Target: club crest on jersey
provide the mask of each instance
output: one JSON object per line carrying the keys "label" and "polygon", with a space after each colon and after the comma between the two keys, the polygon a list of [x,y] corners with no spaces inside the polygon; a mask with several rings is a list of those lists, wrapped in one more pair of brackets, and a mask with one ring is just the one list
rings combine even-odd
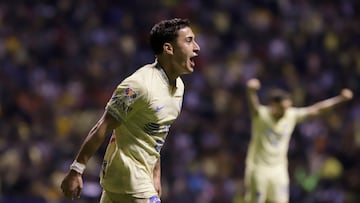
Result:
{"label": "club crest on jersey", "polygon": [[124,92],[124,94],[125,98],[126,98],[130,101],[131,101],[137,97],[137,95],[135,91],[130,88],[126,88]]}

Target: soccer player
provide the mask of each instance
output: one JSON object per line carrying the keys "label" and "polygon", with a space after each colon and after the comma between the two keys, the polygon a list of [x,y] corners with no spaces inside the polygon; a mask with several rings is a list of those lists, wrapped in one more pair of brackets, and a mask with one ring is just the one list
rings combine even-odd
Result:
{"label": "soccer player", "polygon": [[262,86],[258,79],[250,79],[247,83],[247,96],[251,112],[252,132],[251,140],[247,151],[245,177],[245,188],[246,192],[245,197],[247,203],[262,203],[266,202],[277,203],[287,203],[289,200],[289,186],[288,163],[287,154],[289,145],[289,141],[296,124],[310,117],[317,116],[327,111],[332,109],[339,104],[352,99],[353,95],[352,91],[348,89],[343,89],[340,95],[330,98],[307,107],[296,108],[292,106],[292,101],[288,93],[280,89],[273,89],[269,92],[268,105],[266,106],[260,104],[256,91]]}
{"label": "soccer player", "polygon": [[102,116],[90,131],[79,150],[76,157],[70,167],[69,171],[63,180],[61,186],[64,195],[70,199],[79,198],[83,184],[82,175],[88,161],[104,141],[107,135],[112,134],[105,153],[100,176],[100,181],[103,191],[100,201],[102,203],[118,202],[125,203],[160,203],[161,188],[160,151],[163,146],[171,125],[178,116],[181,109],[184,90],[184,85],[179,75],[193,73],[195,65],[193,58],[197,56],[200,48],[195,40],[195,36],[190,26],[190,22],[186,19],[176,19],[164,20],[154,25],[150,32],[150,44],[156,58],[154,63],[145,65],[123,80],[117,87],[108,103]]}

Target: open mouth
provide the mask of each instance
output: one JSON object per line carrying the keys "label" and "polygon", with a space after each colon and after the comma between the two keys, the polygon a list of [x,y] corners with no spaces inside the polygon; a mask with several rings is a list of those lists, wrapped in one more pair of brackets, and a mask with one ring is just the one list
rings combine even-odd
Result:
{"label": "open mouth", "polygon": [[195,60],[193,59],[197,56],[192,56],[194,57],[190,57],[190,64],[193,68],[195,65]]}

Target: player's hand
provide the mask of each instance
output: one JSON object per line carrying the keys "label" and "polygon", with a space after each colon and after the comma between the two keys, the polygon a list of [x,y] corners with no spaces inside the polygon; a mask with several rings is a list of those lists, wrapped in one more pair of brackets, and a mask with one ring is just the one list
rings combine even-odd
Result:
{"label": "player's hand", "polygon": [[70,172],[66,175],[61,184],[61,188],[65,197],[72,200],[76,198],[80,198],[80,194],[83,187],[83,182],[81,174],[78,173],[72,170],[70,170]]}
{"label": "player's hand", "polygon": [[353,93],[350,89],[344,88],[346,89],[342,89],[341,94],[341,96],[347,100],[351,100],[353,97]]}
{"label": "player's hand", "polygon": [[251,90],[255,90],[255,91],[259,89],[260,89],[261,85],[259,80],[255,78],[254,79],[250,79],[247,83],[247,87]]}

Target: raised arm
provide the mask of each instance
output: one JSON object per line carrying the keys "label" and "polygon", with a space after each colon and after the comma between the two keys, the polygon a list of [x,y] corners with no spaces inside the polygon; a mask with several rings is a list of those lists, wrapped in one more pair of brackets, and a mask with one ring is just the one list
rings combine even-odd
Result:
{"label": "raised arm", "polygon": [[247,83],[247,95],[248,101],[250,108],[251,114],[253,115],[257,115],[258,113],[258,109],[260,105],[259,100],[257,93],[257,90],[259,90],[261,86],[260,82],[259,80],[254,78],[255,79],[250,79]]}
{"label": "raised arm", "polygon": [[337,105],[352,99],[353,98],[353,94],[351,90],[349,89],[343,89],[339,95],[325,100],[319,102],[312,105],[308,107],[306,107],[306,115],[307,117],[311,117],[318,116],[336,107]]}
{"label": "raised arm", "polygon": [[106,111],[95,125],[90,131],[79,150],[77,155],[72,165],[70,170],[61,183],[61,187],[63,192],[66,197],[70,199],[79,198],[83,185],[82,174],[88,161],[95,152],[96,152],[103,142],[106,136],[107,135],[120,124],[117,120]]}

